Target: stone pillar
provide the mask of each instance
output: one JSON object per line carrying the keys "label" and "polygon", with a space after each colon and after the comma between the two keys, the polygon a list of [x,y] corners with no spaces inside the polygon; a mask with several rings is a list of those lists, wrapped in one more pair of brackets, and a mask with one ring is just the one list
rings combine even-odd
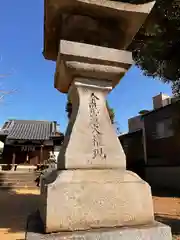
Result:
{"label": "stone pillar", "polygon": [[[72,113],[58,160],[58,171],[54,171],[42,181],[41,194],[43,200],[41,214],[45,227],[46,232],[70,231],[119,226],[129,226],[153,223],[154,217],[151,190],[148,184],[142,180],[135,174],[126,170],[126,158],[119,140],[111,123],[106,106],[106,96],[112,89],[115,84],[116,80],[119,81],[121,73],[125,71],[125,66],[129,67],[132,61],[131,53],[118,50],[108,50],[110,49],[84,44],[61,41],[56,71],[56,87],[62,89],[67,89],[73,105]],[[126,63],[122,65],[121,56]],[[83,50],[81,53],[79,49]]]}
{"label": "stone pillar", "polygon": [[[117,238],[121,240],[127,239],[154,240],[158,239],[169,240],[171,235],[169,228],[160,226],[154,221],[153,203],[150,186],[134,173],[126,170],[126,161],[124,153],[110,121],[106,107],[106,95],[117,85],[133,63],[132,53],[126,50],[153,7],[155,2],[139,5],[123,3],[118,1],[98,0],[82,0],[60,1],[50,0],[45,2],[45,36],[44,55],[47,59],[56,60],[55,88],[63,93],[68,93],[72,101],[73,110],[58,160],[58,168],[42,180],[41,191],[42,202],[40,212],[46,233],[60,232],[59,238],[64,239],[62,232],[72,232],[65,236],[66,239],[90,239],[104,239]],[[118,235],[115,234],[114,228],[118,229]],[[92,229],[99,229],[98,234]],[[122,227],[126,227],[127,231]]]}
{"label": "stone pillar", "polygon": [[105,80],[99,80],[80,78],[75,78],[73,83],[70,88],[69,93],[73,107],[72,113],[66,133],[63,146],[60,152],[58,167],[60,169],[117,169],[126,170],[126,160],[124,152],[112,125],[109,116],[106,105],[106,96],[112,89],[112,82]]}
{"label": "stone pillar", "polygon": [[14,167],[15,163],[16,155],[17,154],[13,152],[12,157],[12,167]]}
{"label": "stone pillar", "polygon": [[13,152],[12,159],[12,168],[10,168],[14,171],[16,171],[17,166],[16,161],[16,154],[17,153]]}
{"label": "stone pillar", "polygon": [[43,152],[44,146],[42,142],[40,148],[40,153],[39,164],[42,165],[43,163],[43,159],[44,161],[43,156]]}

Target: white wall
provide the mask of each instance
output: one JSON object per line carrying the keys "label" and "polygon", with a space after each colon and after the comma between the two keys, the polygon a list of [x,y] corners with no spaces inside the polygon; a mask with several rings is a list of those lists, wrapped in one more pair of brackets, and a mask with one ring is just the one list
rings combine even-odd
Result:
{"label": "white wall", "polygon": [[60,153],[61,146],[55,146],[54,153],[56,160],[58,159],[59,151]]}
{"label": "white wall", "polygon": [[4,143],[0,141],[0,149],[4,148]]}
{"label": "white wall", "polygon": [[139,130],[139,129],[143,129],[144,123],[142,119],[142,117],[143,116],[140,115],[136,116],[132,118],[128,119],[128,122],[129,132],[133,132]]}

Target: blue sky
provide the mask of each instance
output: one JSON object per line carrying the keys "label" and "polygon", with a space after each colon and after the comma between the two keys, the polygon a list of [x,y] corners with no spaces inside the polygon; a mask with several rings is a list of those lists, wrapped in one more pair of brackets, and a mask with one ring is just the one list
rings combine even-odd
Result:
{"label": "blue sky", "polygon": [[[17,89],[16,93],[6,97],[3,103],[0,103],[1,112],[0,117],[0,127],[8,118],[43,120],[56,120],[60,125],[61,132],[65,130],[67,123],[67,119],[65,111],[66,95],[60,93],[53,87],[55,63],[44,59],[42,54],[43,46],[43,0],[33,0],[29,1],[23,0],[5,0],[1,1],[0,14],[0,55],[3,59],[0,63],[0,74],[5,73],[11,73],[8,77],[0,80],[0,88],[9,90],[13,89]],[[108,98],[110,105],[115,109],[116,117],[116,121],[119,123],[120,131],[127,131],[127,119],[136,115],[142,109],[152,109],[152,97],[160,92],[171,95],[171,91],[170,86],[164,84],[157,80],[143,76],[140,70],[133,66],[117,87],[111,93]]]}

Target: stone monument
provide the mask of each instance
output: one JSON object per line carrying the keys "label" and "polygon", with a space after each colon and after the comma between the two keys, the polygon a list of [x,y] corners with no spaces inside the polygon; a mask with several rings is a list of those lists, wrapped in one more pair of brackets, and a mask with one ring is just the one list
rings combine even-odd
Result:
{"label": "stone monument", "polygon": [[68,93],[73,105],[73,109],[61,151],[58,158],[58,170],[53,171],[51,175],[43,179],[41,187],[41,206],[40,213],[46,235],[51,239],[62,239],[87,238],[98,239],[107,238],[149,240],[161,239],[166,240],[171,239],[171,231],[169,227],[156,222],[155,223],[151,190],[149,185],[134,173],[126,170],[126,158],[121,145],[111,123],[106,106],[106,96],[118,83],[133,63],[132,54],[127,49],[153,7],[155,2],[139,5],[134,5],[115,1],[101,0],[45,0],[44,58],[56,61],[55,88],[64,93]]}

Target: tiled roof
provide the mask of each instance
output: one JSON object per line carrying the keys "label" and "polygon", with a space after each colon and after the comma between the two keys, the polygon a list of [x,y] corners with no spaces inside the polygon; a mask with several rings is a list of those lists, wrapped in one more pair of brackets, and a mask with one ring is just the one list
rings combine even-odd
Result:
{"label": "tiled roof", "polygon": [[1,130],[1,134],[2,132],[6,133],[7,137],[7,139],[12,139],[12,140],[16,139],[21,140],[48,140],[53,136],[55,135],[56,129],[56,122],[43,121],[23,120],[10,120],[5,124]]}

